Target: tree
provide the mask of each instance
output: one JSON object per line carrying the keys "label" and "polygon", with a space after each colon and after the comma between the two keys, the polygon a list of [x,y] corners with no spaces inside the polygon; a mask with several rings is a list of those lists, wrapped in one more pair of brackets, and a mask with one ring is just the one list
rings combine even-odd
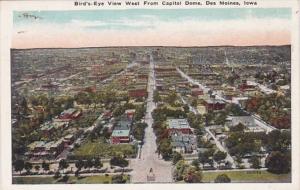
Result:
{"label": "tree", "polygon": [[227,153],[226,152],[218,151],[213,155],[213,159],[217,162],[221,162],[219,161],[223,160],[227,157]]}
{"label": "tree", "polygon": [[170,139],[162,139],[159,144],[158,149],[158,150],[161,154],[164,160],[165,159],[169,159],[171,157],[172,153],[172,149]]}
{"label": "tree", "polygon": [[20,172],[21,175],[21,172],[24,168],[25,164],[24,166],[24,161],[22,160],[16,160],[14,163],[14,167],[16,172]]}
{"label": "tree", "polygon": [[216,183],[230,183],[231,181],[231,179],[225,174],[222,174],[218,175],[214,181]]}
{"label": "tree", "polygon": [[200,168],[199,167],[199,161],[197,160],[193,160],[191,164],[192,164],[195,168],[197,172]]}
{"label": "tree", "polygon": [[178,161],[183,159],[182,155],[181,154],[177,152],[173,152],[173,158],[172,161],[174,166]]}
{"label": "tree", "polygon": [[210,149],[204,152],[200,152],[198,155],[199,160],[202,164],[207,163],[209,162],[210,158],[211,157],[212,157],[214,153],[214,149]]}
{"label": "tree", "polygon": [[49,163],[47,163],[44,161],[43,160],[42,167],[44,171],[48,171],[50,168],[49,167]]}
{"label": "tree", "polygon": [[59,169],[62,169],[63,171],[64,174],[64,169],[68,168],[69,165],[65,159],[63,159],[59,161]]}
{"label": "tree", "polygon": [[117,156],[115,156],[110,160],[110,164],[115,166],[126,167],[128,166],[129,162],[125,159],[123,157]]}
{"label": "tree", "polygon": [[126,180],[125,180],[123,175],[122,174],[120,175],[113,175],[112,178],[112,183],[126,183]]}
{"label": "tree", "polygon": [[84,165],[84,162],[80,159],[81,160],[77,160],[75,163],[75,167],[76,167],[78,171],[80,171]]}
{"label": "tree", "polygon": [[54,175],[55,180],[56,179],[60,177],[61,177],[61,175],[59,171],[57,170]]}
{"label": "tree", "polygon": [[196,169],[194,168],[189,167],[184,173],[185,173],[184,176],[184,181],[188,183],[200,183],[202,180],[202,172],[198,170],[194,170]]}
{"label": "tree", "polygon": [[89,168],[90,171],[91,166],[92,168],[94,164],[92,160],[91,159],[87,159],[86,162],[84,162],[86,168]]}
{"label": "tree", "polygon": [[162,100],[161,99],[161,98],[157,90],[155,90],[153,94],[153,101],[156,103]]}
{"label": "tree", "polygon": [[30,172],[33,166],[32,165],[30,162],[26,162],[24,166],[24,167],[28,174]]}
{"label": "tree", "polygon": [[97,168],[101,168],[103,165],[100,159],[99,158],[95,158],[93,164],[94,167]]}
{"label": "tree", "polygon": [[251,167],[256,169],[260,168],[260,161],[259,157],[255,156],[254,156],[250,159]]}
{"label": "tree", "polygon": [[174,178],[178,181],[182,180],[184,176],[184,172],[186,171],[189,166],[189,165],[184,162],[184,160],[180,160],[176,163],[174,173]]}
{"label": "tree", "polygon": [[37,172],[40,170],[40,165],[35,165],[35,167],[34,167]]}
{"label": "tree", "polygon": [[283,173],[287,173],[290,171],[290,167],[291,161],[288,155],[286,155],[279,151],[272,151],[268,156],[266,159],[266,167],[267,167],[269,172],[270,172],[278,174]]}

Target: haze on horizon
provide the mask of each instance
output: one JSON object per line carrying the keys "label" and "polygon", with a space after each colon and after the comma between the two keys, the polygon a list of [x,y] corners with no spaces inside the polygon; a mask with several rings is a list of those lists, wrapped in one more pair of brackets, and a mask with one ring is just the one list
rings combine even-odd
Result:
{"label": "haze on horizon", "polygon": [[130,9],[120,10],[48,11],[14,12],[14,18],[12,48],[20,49],[33,48],[68,48],[91,47],[128,46],[227,46],[286,45],[291,44],[291,9],[285,8],[258,8],[252,9],[244,8],[242,9],[232,8],[226,9]]}

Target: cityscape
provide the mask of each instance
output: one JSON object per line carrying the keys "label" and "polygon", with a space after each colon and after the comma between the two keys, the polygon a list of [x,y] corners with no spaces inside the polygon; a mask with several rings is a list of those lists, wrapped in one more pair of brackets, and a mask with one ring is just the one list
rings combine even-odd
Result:
{"label": "cityscape", "polygon": [[291,45],[269,45],[267,46],[193,46],[189,47],[169,46],[129,46],[111,47],[11,49],[11,84],[12,178],[13,184],[100,184],[125,183],[291,183],[291,171]]}

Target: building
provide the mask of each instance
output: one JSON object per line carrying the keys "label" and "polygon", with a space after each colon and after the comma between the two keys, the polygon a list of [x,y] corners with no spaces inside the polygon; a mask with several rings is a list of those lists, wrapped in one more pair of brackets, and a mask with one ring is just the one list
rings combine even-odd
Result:
{"label": "building", "polygon": [[212,98],[214,99],[205,100],[204,106],[205,105],[207,111],[213,111],[222,110],[224,109],[226,104],[223,101],[219,100]]}
{"label": "building", "polygon": [[192,132],[191,128],[187,120],[188,119],[168,119],[167,121],[168,125],[167,128],[168,126],[168,133],[170,136],[173,132],[174,133],[191,134]]}
{"label": "building", "polygon": [[191,95],[197,97],[200,95],[203,95],[203,90],[199,88],[192,88],[191,91]]}
{"label": "building", "polygon": [[254,128],[252,129],[256,128],[256,126],[254,118],[251,116],[230,116],[226,118],[226,127],[231,128],[229,127],[238,126],[236,125],[241,124],[248,128]]}
{"label": "building", "polygon": [[119,129],[115,130],[117,129],[113,130],[112,134],[110,139],[112,144],[128,143],[130,142],[130,131],[129,129],[123,130],[117,130]]}
{"label": "building", "polygon": [[64,110],[58,117],[58,119],[62,120],[67,121],[73,120],[78,118],[82,115],[81,111],[78,110],[74,108],[69,108],[68,110]]}
{"label": "building", "polygon": [[137,88],[129,89],[128,91],[128,95],[133,98],[146,97],[147,97],[147,89],[146,87],[144,88]]}
{"label": "building", "polygon": [[185,134],[179,133],[175,133],[171,135],[171,140],[172,150],[182,154],[189,153],[193,153],[197,148],[197,140],[195,135]]}
{"label": "building", "polygon": [[125,115],[123,115],[116,124],[112,132],[111,138],[110,139],[112,144],[127,143],[129,143],[131,139],[130,138],[130,131],[132,123],[132,119],[129,118]]}
{"label": "building", "polygon": [[134,115],[136,110],[134,109],[127,109],[129,110],[125,110],[125,115],[126,113],[127,118],[133,119]]}

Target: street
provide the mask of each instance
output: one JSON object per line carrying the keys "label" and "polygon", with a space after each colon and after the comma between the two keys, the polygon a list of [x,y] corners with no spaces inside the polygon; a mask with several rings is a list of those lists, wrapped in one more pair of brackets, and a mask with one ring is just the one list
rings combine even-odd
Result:
{"label": "street", "polygon": [[131,183],[149,183],[148,179],[150,179],[149,177],[150,169],[152,169],[154,176],[150,182],[162,183],[167,182],[172,182],[171,163],[167,162],[160,158],[156,152],[156,138],[152,128],[153,120],[151,112],[155,109],[155,104],[153,101],[153,92],[155,87],[154,64],[151,56],[150,63],[150,67],[148,85],[148,96],[146,112],[145,120],[148,126],[145,130],[144,144],[141,149],[141,155],[135,159],[131,160],[130,166],[133,170],[131,174]]}

